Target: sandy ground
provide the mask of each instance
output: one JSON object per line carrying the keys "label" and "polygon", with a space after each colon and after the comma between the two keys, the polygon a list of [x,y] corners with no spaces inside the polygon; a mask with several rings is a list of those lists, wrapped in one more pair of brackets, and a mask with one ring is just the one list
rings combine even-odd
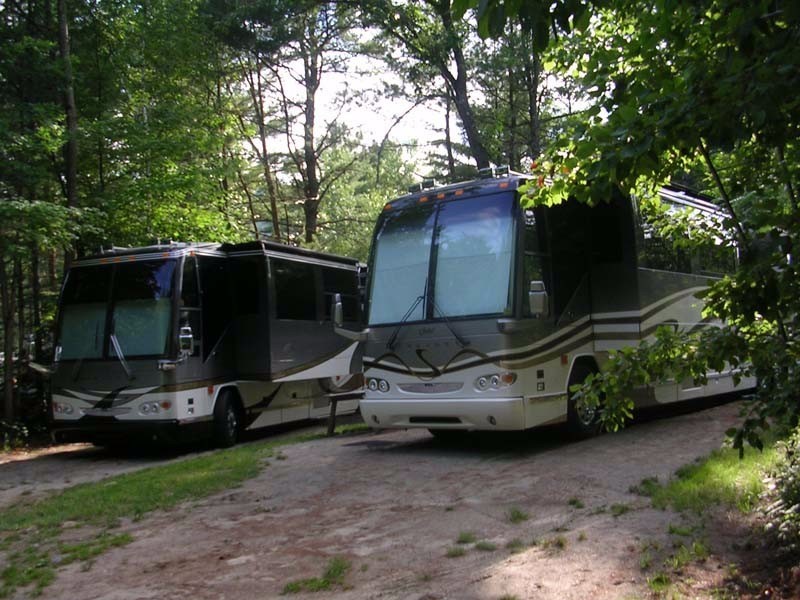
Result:
{"label": "sandy ground", "polygon": [[[728,404],[694,413],[638,424],[621,433],[575,443],[564,442],[562,430],[530,432],[507,441],[481,436],[459,445],[437,443],[426,431],[392,431],[296,444],[283,449],[284,460],[271,460],[261,473],[242,487],[122,526],[135,537],[132,544],[108,551],[92,564],[73,564],[60,569],[55,583],[45,591],[44,598],[121,600],[146,598],[239,599],[279,597],[288,581],[320,576],[332,557],[343,557],[352,565],[343,585],[318,594],[300,593],[295,598],[499,599],[503,597],[555,599],[647,598],[650,594],[639,559],[648,544],[669,548],[668,525],[682,523],[679,514],[649,508],[649,501],[628,491],[645,477],[667,478],[679,467],[719,447],[726,429],[737,423],[738,404]],[[121,457],[81,446],[40,453],[0,465],[0,505],[26,495],[152,464],[160,459]],[[695,577],[714,585],[726,563],[725,547],[714,550]],[[463,557],[446,556],[463,531],[497,546],[490,552],[466,543]],[[507,516],[512,508],[528,513],[529,519],[515,524]],[[513,553],[505,546],[515,539],[525,544],[521,552]],[[617,503],[631,509],[616,517],[610,508]]]}

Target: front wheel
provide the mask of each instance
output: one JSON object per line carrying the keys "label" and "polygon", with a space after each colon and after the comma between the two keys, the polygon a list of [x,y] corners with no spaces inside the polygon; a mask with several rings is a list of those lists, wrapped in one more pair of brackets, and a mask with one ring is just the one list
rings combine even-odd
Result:
{"label": "front wheel", "polygon": [[235,445],[238,440],[240,429],[239,411],[232,393],[228,391],[222,391],[217,400],[214,411],[214,442],[221,447],[230,447]]}
{"label": "front wheel", "polygon": [[[568,390],[568,426],[571,436],[577,439],[585,439],[599,434],[600,430],[600,412],[599,407],[588,407],[578,403],[574,393]],[[591,368],[583,364],[575,366],[569,380],[568,388],[570,388],[574,385],[581,384],[585,381],[587,377],[596,371]]]}

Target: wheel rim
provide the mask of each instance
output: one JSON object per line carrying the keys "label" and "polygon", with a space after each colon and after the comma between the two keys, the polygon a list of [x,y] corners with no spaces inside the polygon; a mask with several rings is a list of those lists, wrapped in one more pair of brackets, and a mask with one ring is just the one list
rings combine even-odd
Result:
{"label": "wheel rim", "polygon": [[229,407],[227,412],[226,419],[226,423],[228,436],[232,439],[236,434],[238,426],[238,421],[236,413],[233,407]]}
{"label": "wheel rim", "polygon": [[587,406],[586,403],[580,402],[576,402],[575,409],[578,420],[584,426],[590,426],[594,424],[597,416],[597,407],[593,406]]}

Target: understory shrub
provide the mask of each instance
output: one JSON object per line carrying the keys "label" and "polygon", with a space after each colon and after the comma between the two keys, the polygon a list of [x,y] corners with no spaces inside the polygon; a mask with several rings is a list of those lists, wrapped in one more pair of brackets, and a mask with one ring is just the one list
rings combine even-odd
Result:
{"label": "understory shrub", "polygon": [[773,536],[779,548],[785,552],[800,556],[800,428],[795,428],[792,434],[783,442],[779,444],[780,457],[767,482],[766,503],[764,510],[767,521],[766,530]]}

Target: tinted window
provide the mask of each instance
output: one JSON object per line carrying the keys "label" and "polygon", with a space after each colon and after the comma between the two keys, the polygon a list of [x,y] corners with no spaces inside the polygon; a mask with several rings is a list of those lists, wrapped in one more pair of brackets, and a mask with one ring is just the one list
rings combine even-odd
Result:
{"label": "tinted window", "polygon": [[259,313],[259,295],[260,283],[265,277],[264,263],[262,257],[249,257],[241,258],[237,257],[230,260],[230,265],[233,290],[234,306],[237,315],[246,315]]}
{"label": "tinted window", "polygon": [[369,307],[369,322],[375,324],[399,322],[404,319],[412,321],[423,319],[425,315],[425,302],[417,300],[426,294],[435,216],[434,205],[418,205],[401,211],[385,213],[380,222],[374,243]]}
{"label": "tinted window", "polygon": [[60,344],[62,348],[61,359],[98,358],[102,357],[105,334],[105,325],[112,270],[112,266],[77,267],[69,271],[62,295]]}
{"label": "tinted window", "polygon": [[276,318],[281,319],[306,320],[317,320],[317,298],[315,278],[315,267],[309,264],[272,258],[270,259],[275,296],[276,310]]}
{"label": "tinted window", "polygon": [[195,307],[199,308],[200,305],[195,258],[190,256],[185,258],[184,266],[183,266],[181,302],[183,307]]}
{"label": "tinted window", "polygon": [[331,304],[335,293],[341,294],[343,311],[343,317],[345,321],[358,321],[359,290],[358,285],[358,273],[354,270],[339,269],[328,267],[322,267],[323,291],[324,289],[323,304],[326,319],[330,319]]}
{"label": "tinted window", "polygon": [[672,241],[659,236],[654,227],[648,224],[643,224],[639,255],[639,265],[646,268],[687,273],[691,272],[691,265],[689,257],[685,251],[675,247]]}
{"label": "tinted window", "polygon": [[114,276],[113,293],[112,333],[116,335],[123,353],[126,357],[135,356],[160,355],[166,353],[171,320],[172,295],[176,261],[140,261],[118,265]]}
{"label": "tinted window", "polygon": [[202,318],[204,338],[203,343],[203,359],[205,360],[218,342],[228,325],[231,313],[229,290],[225,259],[221,258],[204,256],[199,258],[200,285],[202,292]]}
{"label": "tinted window", "polygon": [[511,287],[513,264],[512,260],[515,236],[514,205],[514,194],[505,193],[444,203],[440,205],[440,212],[436,229],[436,251],[434,293],[434,317],[491,314],[508,314],[511,309]]}

